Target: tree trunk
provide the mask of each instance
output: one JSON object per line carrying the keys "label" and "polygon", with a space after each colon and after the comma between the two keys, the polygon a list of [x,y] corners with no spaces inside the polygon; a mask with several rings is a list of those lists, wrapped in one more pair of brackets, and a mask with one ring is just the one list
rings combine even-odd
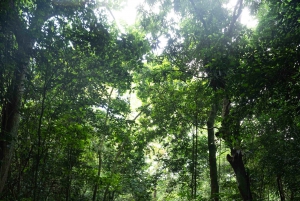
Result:
{"label": "tree trunk", "polygon": [[[92,200],[95,201],[96,201],[98,186],[99,186],[98,179],[100,179],[101,172],[102,168],[102,152],[104,139],[102,134],[101,134],[99,146],[98,153],[98,168],[97,177],[97,181],[94,187],[93,193],[93,197]],[[109,129],[110,129],[108,124],[109,120],[109,112],[111,105],[111,100],[114,89],[115,88],[111,88],[110,92],[107,98],[108,98],[108,103],[106,113],[105,121],[105,125],[108,129],[107,131],[109,134]],[[106,198],[106,193],[104,196],[104,201]]]}
{"label": "tree trunk", "polygon": [[153,193],[153,200],[156,201],[157,199],[157,191],[156,186]]}
{"label": "tree trunk", "polygon": [[196,173],[195,175],[196,169],[196,159],[197,155],[196,150],[196,143],[197,143],[195,139],[195,133],[193,133],[192,138],[192,168],[191,172],[192,170],[191,186],[191,198],[194,199],[196,198],[195,193],[196,195]]}
{"label": "tree trunk", "polygon": [[[232,138],[232,137],[237,141],[238,141],[239,131],[239,121],[235,122],[229,121],[230,109],[230,100],[226,97],[224,97],[223,102],[222,115],[223,119],[222,124],[222,128],[220,129],[221,135],[221,136],[231,147],[231,155],[227,154],[227,159],[234,171],[236,176],[236,179],[241,196],[244,201],[251,201],[252,199],[252,194],[250,188],[250,182],[248,174],[246,172],[242,158],[242,151],[238,149],[234,148],[234,146],[235,146],[239,147],[239,143],[233,143]],[[231,132],[230,128],[233,129]]]}
{"label": "tree trunk", "polygon": [[98,179],[100,179],[100,177],[102,166],[102,159],[101,155],[102,155],[101,151],[102,147],[101,145],[103,144],[101,142],[100,149],[98,152],[98,161],[99,159],[98,163],[98,167],[97,178],[97,182],[94,187],[93,196],[92,200],[95,201],[96,201],[96,199],[98,187],[99,183],[98,185]]}
{"label": "tree trunk", "polygon": [[250,183],[248,174],[246,172],[242,158],[242,154],[241,150],[231,149],[231,155],[227,154],[227,159],[233,169],[235,173],[237,182],[238,184],[238,188],[242,197],[243,201],[251,201],[252,199],[252,194],[250,188]]}
{"label": "tree trunk", "polygon": [[[109,201],[106,199],[109,192],[109,186],[111,185],[108,184],[105,189],[104,196],[103,197],[103,201]],[[108,197],[109,197],[109,196],[108,195]]]}
{"label": "tree trunk", "polygon": [[277,175],[277,181],[278,189],[280,197],[280,199],[281,201],[285,201],[285,195],[282,183],[282,180],[280,175]]}
{"label": "tree trunk", "polygon": [[194,194],[193,198],[196,199],[197,195],[197,169],[198,159],[197,161],[198,157],[198,125],[197,127],[198,119],[196,115],[196,123],[195,138],[195,159],[194,163],[195,161],[194,168]]}
{"label": "tree trunk", "polygon": [[290,197],[290,201],[294,201],[294,190],[292,190],[291,193]]}
{"label": "tree trunk", "polygon": [[41,142],[42,134],[41,130],[42,124],[42,119],[44,115],[45,108],[46,92],[47,91],[46,84],[46,75],[45,78],[45,82],[43,87],[43,91],[41,108],[41,112],[39,118],[38,128],[37,133],[38,140],[37,145],[37,154],[35,158],[36,158],[35,165],[34,185],[34,199],[32,200],[39,200],[39,195],[40,189],[38,186],[39,168],[41,157],[42,152],[41,154],[42,147]]}
{"label": "tree trunk", "polygon": [[11,31],[14,35],[18,46],[16,58],[16,66],[10,87],[7,91],[5,103],[3,105],[2,110],[0,140],[0,195],[3,190],[8,176],[8,172],[10,167],[15,145],[17,138],[17,134],[19,126],[20,118],[20,112],[21,102],[24,90],[24,85],[25,77],[27,69],[30,59],[30,53],[34,44],[34,40],[27,29],[27,25],[20,19],[19,12],[15,8],[15,2],[11,0],[9,4],[9,14],[8,23],[10,26]]}
{"label": "tree trunk", "polygon": [[218,193],[219,195],[218,173],[217,171],[216,152],[215,137],[214,128],[214,124],[217,113],[217,105],[216,103],[212,103],[211,109],[207,123],[208,140],[209,158],[210,177],[211,197],[212,200],[217,201],[219,200]]}
{"label": "tree trunk", "polygon": [[21,98],[23,94],[24,87],[25,73],[27,66],[26,64],[21,64],[15,71],[14,75],[14,79],[12,83],[12,90],[7,93],[11,93],[2,109],[2,116],[0,140],[0,165],[1,163],[0,170],[0,193],[3,191],[7,178],[14,150],[20,119],[20,111],[19,111],[21,104]]}

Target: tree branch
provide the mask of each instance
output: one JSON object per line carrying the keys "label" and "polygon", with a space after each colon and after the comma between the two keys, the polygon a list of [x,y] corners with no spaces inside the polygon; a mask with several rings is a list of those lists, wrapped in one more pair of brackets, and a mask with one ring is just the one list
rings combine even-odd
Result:
{"label": "tree branch", "polygon": [[142,111],[150,106],[150,104],[148,104],[144,106],[143,106],[142,110],[130,121],[136,122],[134,121],[145,111]]}
{"label": "tree branch", "polygon": [[231,33],[233,29],[233,27],[235,23],[239,17],[242,11],[243,5],[243,0],[238,0],[235,6],[232,18],[232,20],[229,27],[228,31],[228,35],[231,35]]}
{"label": "tree branch", "polygon": [[190,0],[191,3],[195,11],[195,12],[199,19],[202,23],[204,27],[205,30],[207,30],[207,28],[206,21],[205,21],[203,16],[200,11],[199,13],[195,4],[194,0]]}

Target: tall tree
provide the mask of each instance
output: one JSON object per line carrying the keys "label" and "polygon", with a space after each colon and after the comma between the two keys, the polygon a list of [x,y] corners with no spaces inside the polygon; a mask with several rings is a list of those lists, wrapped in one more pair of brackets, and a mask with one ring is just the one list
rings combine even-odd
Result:
{"label": "tall tree", "polygon": [[[67,200],[73,199],[81,191],[74,192],[75,175],[81,178],[91,173],[80,161],[81,156],[86,158],[87,142],[91,135],[92,127],[90,123],[93,107],[105,107],[105,101],[104,95],[109,87],[116,87],[120,95],[130,89],[131,81],[130,71],[137,69],[142,65],[142,56],[147,50],[148,46],[143,36],[133,29],[130,34],[119,34],[112,24],[108,25],[105,15],[105,10],[97,7],[96,2],[68,1],[42,1],[1,1],[1,46],[5,47],[1,52],[4,58],[1,62],[1,120],[1,176],[0,189],[3,197],[15,195],[14,190],[19,191],[18,195],[39,200],[48,197],[57,198],[58,194],[64,191],[64,195]],[[121,101],[115,101],[116,109],[109,112],[119,115]],[[23,179],[26,175],[27,184],[22,186]],[[7,173],[13,161],[13,168],[10,174]],[[19,131],[20,116],[22,114],[21,129]],[[4,192],[4,188],[9,174],[10,177]],[[16,180],[18,189],[13,186]],[[61,171],[67,174],[61,175]],[[34,191],[28,191],[30,187]],[[77,168],[83,171],[76,171]],[[72,136],[78,140],[73,140]],[[53,177],[49,179],[51,173]],[[32,177],[29,176],[32,171]]]}
{"label": "tall tree", "polygon": [[[285,199],[285,194],[282,180],[284,175],[288,175],[289,170],[284,172],[281,165],[285,166],[285,162],[281,161],[280,165],[271,159],[276,156],[278,159],[285,158],[285,154],[280,151],[290,146],[289,150],[295,150],[294,143],[299,138],[293,135],[298,131],[297,123],[298,101],[299,97],[298,81],[299,75],[298,71],[299,67],[299,59],[297,55],[299,52],[299,39],[297,36],[299,32],[299,2],[295,1],[288,1],[278,2],[266,1],[259,4],[252,2],[252,6],[253,12],[258,14],[259,22],[257,29],[245,38],[250,41],[246,46],[245,52],[241,57],[242,62],[239,67],[235,69],[235,73],[230,75],[229,83],[235,104],[232,112],[238,119],[249,119],[253,126],[257,129],[258,133],[255,137],[262,140],[262,145],[256,145],[259,151],[263,145],[263,160],[266,162],[268,157],[271,161],[265,163],[261,160],[259,164],[268,168],[270,164],[274,164],[272,174],[267,176],[277,180],[277,184],[273,184],[278,190],[281,200]],[[246,133],[243,126],[240,138],[245,138]],[[273,150],[275,143],[277,148],[284,144],[285,148]],[[294,140],[288,140],[283,136],[290,136]],[[261,125],[263,130],[257,128],[256,124]],[[232,126],[235,120],[231,117]],[[278,142],[273,138],[277,135]],[[292,190],[293,194],[298,191],[294,189]],[[294,151],[290,151],[291,157]],[[261,155],[257,153],[260,159]],[[288,161],[291,159],[284,159]]]}
{"label": "tall tree", "polygon": [[[186,79],[194,79],[200,82],[206,81],[211,91],[211,108],[210,115],[207,120],[209,154],[211,183],[211,196],[214,200],[218,200],[219,188],[217,176],[215,135],[214,131],[215,125],[215,120],[220,111],[218,110],[223,99],[229,104],[222,110],[224,111],[229,108],[230,100],[226,80],[228,72],[233,68],[239,65],[238,58],[234,56],[240,53],[239,45],[240,41],[236,40],[243,29],[237,22],[245,3],[241,0],[237,1],[232,13],[224,8],[221,2],[217,1],[191,1],[176,1],[172,2],[166,1],[159,2],[153,1],[149,1],[149,5],[164,8],[157,14],[145,11],[144,12],[148,14],[142,22],[146,30],[152,33],[154,39],[162,35],[168,39],[168,43],[163,54],[168,58],[173,65],[178,67],[180,71],[186,74]],[[246,174],[242,174],[236,169],[243,169],[241,173],[245,173],[242,160],[237,166],[232,166],[237,175],[238,184],[245,180]],[[251,199],[251,192],[249,196],[242,192],[247,191],[251,188],[247,185],[239,185],[241,194],[245,200]],[[231,134],[226,135],[221,135],[231,149],[235,149],[235,145],[231,138]],[[171,19],[168,15],[175,12],[175,17]],[[181,22],[177,25],[174,18],[178,18]],[[167,23],[168,29],[160,29],[159,27],[165,26]]]}

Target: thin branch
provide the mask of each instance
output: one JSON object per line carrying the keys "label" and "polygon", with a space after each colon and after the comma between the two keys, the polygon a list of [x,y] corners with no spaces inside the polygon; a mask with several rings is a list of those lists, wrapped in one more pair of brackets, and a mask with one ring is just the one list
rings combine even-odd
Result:
{"label": "thin branch", "polygon": [[235,6],[232,18],[232,20],[229,27],[228,31],[228,35],[231,35],[231,33],[233,29],[233,27],[235,23],[239,17],[242,12],[243,4],[243,0],[238,0]]}
{"label": "thin branch", "polygon": [[108,11],[116,23],[118,29],[120,30],[120,28],[119,24],[114,15],[112,11],[106,3],[103,3],[101,6],[105,7]]}
{"label": "thin branch", "polygon": [[[142,110],[131,120],[129,120],[134,122],[143,112],[143,110]],[[142,109],[144,109],[150,106],[150,104],[148,104],[142,107],[145,107]]]}
{"label": "thin branch", "polygon": [[163,72],[167,73],[172,72],[179,72],[186,73],[197,78],[202,78],[204,79],[211,78],[214,76],[198,76],[191,73],[189,71],[177,69],[179,70],[176,69],[173,69],[161,71],[158,69],[156,70],[152,70],[154,71],[158,71],[157,74]]}
{"label": "thin branch", "polygon": [[206,20],[205,22],[204,18],[202,14],[201,13],[201,12],[198,11],[196,6],[194,0],[190,0],[191,3],[195,11],[195,12],[199,19],[202,23],[204,27],[205,30],[207,30]]}

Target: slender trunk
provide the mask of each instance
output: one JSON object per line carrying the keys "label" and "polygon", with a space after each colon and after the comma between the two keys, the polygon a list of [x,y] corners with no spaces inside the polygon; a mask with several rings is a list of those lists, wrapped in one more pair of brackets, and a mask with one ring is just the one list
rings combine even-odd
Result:
{"label": "slender trunk", "polygon": [[291,192],[290,201],[294,201],[294,190],[291,190]]}
{"label": "slender trunk", "polygon": [[70,193],[70,188],[69,181],[70,179],[68,174],[67,178],[67,182],[66,193],[65,191],[66,195],[66,201],[69,201]]}
{"label": "slender trunk", "polygon": [[[264,186],[264,174],[263,172],[261,179],[261,183],[259,191],[260,191],[259,194],[259,199],[261,199],[262,200],[264,196],[264,189],[265,191]],[[262,168],[262,173],[264,169],[265,168]]]}
{"label": "slender trunk", "polygon": [[237,182],[238,184],[238,188],[242,197],[243,200],[246,201],[251,201],[252,199],[252,194],[250,188],[250,182],[248,174],[246,172],[242,158],[242,154],[241,150],[231,149],[231,155],[227,154],[227,159],[233,169],[235,173]]}
{"label": "slender trunk", "polygon": [[192,142],[193,140],[192,155],[192,160],[193,166],[192,170],[192,174],[191,191],[192,189],[191,195],[192,199],[196,199],[197,195],[197,166],[198,160],[197,162],[198,153],[197,155],[198,149],[198,129],[197,122],[198,124],[197,113],[195,116],[195,132],[193,133],[193,137]]}
{"label": "slender trunk", "polygon": [[[110,169],[111,169],[111,176],[113,176],[113,174],[114,174],[118,164],[117,163],[117,162],[127,143],[128,142],[124,141],[123,142],[121,146],[116,154],[116,155],[113,161],[112,165]],[[110,197],[109,198],[110,189],[109,191],[110,183],[108,183],[105,189],[104,195],[103,197],[103,201],[107,201],[107,198],[109,201]]]}
{"label": "slender trunk", "polygon": [[[101,178],[100,177],[102,165],[101,149],[100,147],[100,150],[98,152],[98,161],[99,159],[98,166],[97,179]],[[94,187],[93,196],[92,200],[95,201],[96,201],[96,197],[98,188],[98,179],[97,182]]]}
{"label": "slender trunk", "polygon": [[109,192],[109,201],[113,201],[114,199],[115,191],[111,191],[113,192]]}
{"label": "slender trunk", "polygon": [[[99,158],[98,164],[97,181],[94,187],[93,196],[92,200],[95,201],[96,201],[98,186],[98,179],[100,179],[100,177],[102,166],[102,150],[103,144],[104,138],[103,140],[103,135],[101,135],[100,140],[98,154],[98,160]],[[107,110],[106,111],[105,123],[104,123],[107,128],[108,126],[108,131],[106,132],[109,132],[109,113],[111,100],[114,89],[115,88],[111,88],[109,95],[107,96],[108,100]],[[105,200],[106,198],[106,194],[104,198]]]}
{"label": "slender trunk", "polygon": [[68,201],[70,200],[72,180],[72,172],[73,164],[72,153],[72,149],[73,148],[69,147],[67,152],[68,158],[68,167],[67,171],[66,186],[66,199],[64,200]]}
{"label": "slender trunk", "polygon": [[198,155],[198,131],[197,120],[197,116],[196,119],[196,123],[195,138],[195,157],[194,172],[194,199],[196,199],[197,193],[197,167],[198,159],[197,161]]}
{"label": "slender trunk", "polygon": [[103,201],[107,201],[107,199],[106,198],[109,192],[109,186],[111,185],[108,184],[105,189],[104,196],[103,197]]}
{"label": "slender trunk", "polygon": [[[227,143],[231,144],[231,155],[227,154],[227,161],[229,162],[235,173],[236,179],[241,196],[244,201],[251,201],[252,199],[252,193],[251,193],[249,176],[247,173],[245,169],[244,163],[242,159],[242,151],[233,147],[235,146],[239,147],[239,143],[233,143],[232,138],[233,136],[236,141],[238,141],[239,131],[240,122],[239,121],[235,122],[232,122],[228,120],[228,116],[230,115],[230,100],[226,97],[224,97],[223,102],[222,114],[223,118],[222,127],[222,137]],[[232,132],[229,128],[233,128]]]}
{"label": "slender trunk", "polygon": [[208,139],[209,159],[210,177],[211,197],[214,201],[218,201],[219,200],[218,196],[219,192],[218,175],[217,169],[216,154],[215,135],[214,130],[214,126],[215,120],[217,113],[217,105],[216,103],[212,103],[211,110],[208,118],[207,125]]}
{"label": "slender trunk", "polygon": [[282,183],[282,180],[280,175],[277,175],[277,181],[278,189],[280,197],[280,199],[281,201],[285,201],[285,195]]}
{"label": "slender trunk", "polygon": [[195,168],[195,135],[193,132],[192,139],[192,171],[191,169],[192,173],[191,186],[191,198],[194,199],[194,188],[195,190],[194,186]]}
{"label": "slender trunk", "polygon": [[22,155],[20,158],[20,169],[18,174],[18,178],[17,193],[15,194],[19,195],[21,190],[21,183],[24,172],[29,163],[31,156],[31,155],[33,151],[34,146],[31,146],[30,150],[27,157],[23,160],[22,159]]}
{"label": "slender trunk", "polygon": [[157,191],[156,186],[153,193],[153,200],[156,201],[157,199]]}
{"label": "slender trunk", "polygon": [[46,90],[46,82],[45,80],[44,86],[42,98],[41,112],[39,118],[38,128],[37,133],[38,139],[37,148],[37,152],[38,150],[36,157],[35,173],[34,182],[35,187],[34,188],[34,200],[39,200],[39,191],[38,184],[39,166],[41,158],[41,147],[42,149],[41,142],[41,137],[42,139],[41,132],[42,119],[43,117],[45,108]]}

